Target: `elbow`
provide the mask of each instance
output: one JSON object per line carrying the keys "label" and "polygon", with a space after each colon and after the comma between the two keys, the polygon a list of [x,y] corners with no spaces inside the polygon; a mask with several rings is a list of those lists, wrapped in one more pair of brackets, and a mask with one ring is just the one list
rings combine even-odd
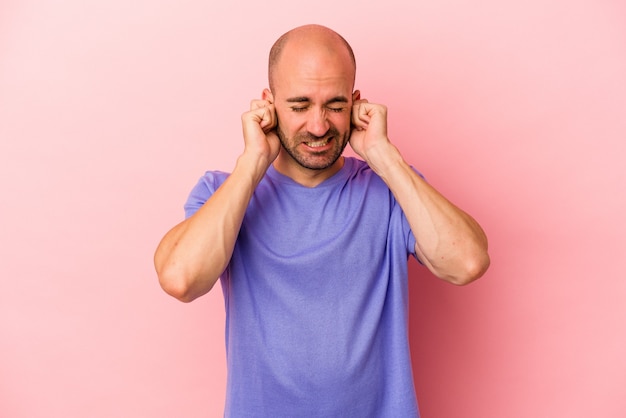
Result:
{"label": "elbow", "polygon": [[182,286],[178,283],[166,281],[160,279],[160,284],[163,290],[169,295],[182,302],[187,303],[191,302],[197,298],[192,296],[190,291],[186,286]]}
{"label": "elbow", "polygon": [[204,265],[199,266],[191,263],[170,258],[161,257],[158,252],[155,256],[154,263],[160,286],[167,294],[182,302],[188,303],[209,292],[213,287],[221,274],[216,274],[217,269],[213,268],[208,268]]}
{"label": "elbow", "polygon": [[157,271],[160,287],[169,295],[182,302],[187,303],[191,302],[203,294],[200,293],[192,286],[193,280],[189,279],[185,273],[171,268],[166,268]]}
{"label": "elbow", "polygon": [[186,281],[179,278],[166,272],[158,273],[159,283],[162,289],[169,295],[182,302],[188,303],[194,300],[196,298],[191,297],[190,287],[186,285]]}
{"label": "elbow", "polygon": [[453,276],[449,277],[449,282],[458,286],[464,286],[473,282],[483,276],[488,269],[490,264],[490,258],[486,250],[478,254],[472,256],[466,257],[462,264],[460,269]]}

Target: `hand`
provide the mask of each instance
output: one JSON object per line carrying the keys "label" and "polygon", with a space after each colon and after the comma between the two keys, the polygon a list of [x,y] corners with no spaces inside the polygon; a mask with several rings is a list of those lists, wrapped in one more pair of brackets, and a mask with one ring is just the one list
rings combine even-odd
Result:
{"label": "hand", "polygon": [[242,122],[245,147],[244,153],[251,153],[256,158],[266,160],[268,165],[272,163],[278,155],[280,148],[280,142],[275,130],[277,124],[277,120],[274,104],[267,100],[252,100],[250,106],[250,110],[242,115]]}
{"label": "hand", "polygon": [[374,161],[383,153],[388,149],[387,145],[391,145],[387,135],[387,108],[383,105],[370,103],[364,99],[354,101],[352,109],[351,120],[353,128],[351,133],[350,144],[354,151],[360,156],[372,167]]}

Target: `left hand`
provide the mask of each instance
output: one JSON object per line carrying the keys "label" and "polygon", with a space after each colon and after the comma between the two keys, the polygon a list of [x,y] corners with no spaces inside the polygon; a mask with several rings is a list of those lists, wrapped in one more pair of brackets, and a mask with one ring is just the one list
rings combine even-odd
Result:
{"label": "left hand", "polygon": [[351,118],[352,128],[350,140],[350,144],[353,150],[368,163],[375,157],[377,153],[384,151],[390,143],[387,134],[387,110],[386,106],[378,104],[370,103],[365,99],[355,100],[352,109]]}

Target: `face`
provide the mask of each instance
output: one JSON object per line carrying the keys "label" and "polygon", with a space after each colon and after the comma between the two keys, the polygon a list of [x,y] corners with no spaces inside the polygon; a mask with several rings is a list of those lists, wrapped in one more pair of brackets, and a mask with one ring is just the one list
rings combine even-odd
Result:
{"label": "face", "polygon": [[285,51],[279,66],[273,92],[263,92],[275,105],[278,123],[277,130],[283,149],[279,158],[282,165],[320,171],[338,166],[338,161],[350,138],[351,125],[350,123],[352,104],[359,93],[352,93],[354,74],[354,69],[350,62],[327,53],[295,54]]}
{"label": "face", "polygon": [[278,120],[277,133],[285,152],[296,162],[303,167],[312,170],[324,170],[334,165],[341,155],[349,140],[350,132],[349,126],[350,104],[346,98],[327,100],[318,105],[319,99],[309,96],[289,98],[281,110],[277,109]]}

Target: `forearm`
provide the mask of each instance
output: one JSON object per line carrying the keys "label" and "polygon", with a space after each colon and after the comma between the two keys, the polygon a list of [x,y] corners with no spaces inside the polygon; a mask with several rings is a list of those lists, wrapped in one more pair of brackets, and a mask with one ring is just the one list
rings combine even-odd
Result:
{"label": "forearm", "polygon": [[208,292],[214,285],[229,263],[245,212],[254,190],[270,164],[242,155],[238,160],[235,168],[232,173],[207,201],[194,215],[179,224],[167,233],[159,245],[155,254],[155,266],[161,285],[166,292],[183,301],[191,301]]}
{"label": "forearm", "polygon": [[486,270],[489,265],[489,258],[487,250],[487,238],[479,224],[470,216],[455,206],[419,176],[402,158],[396,147],[389,143],[370,157],[368,163],[386,183],[402,208],[416,239],[416,252],[421,261],[438,277],[455,284],[466,284],[480,277]]}

